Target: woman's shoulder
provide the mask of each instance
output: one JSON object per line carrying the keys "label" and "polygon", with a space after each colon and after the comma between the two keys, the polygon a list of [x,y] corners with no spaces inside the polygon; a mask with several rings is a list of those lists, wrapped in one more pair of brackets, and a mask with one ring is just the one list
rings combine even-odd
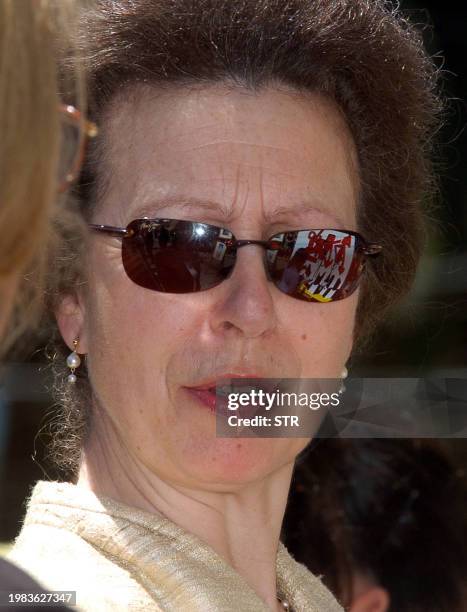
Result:
{"label": "woman's shoulder", "polygon": [[158,612],[159,608],[125,569],[74,533],[60,528],[44,525],[30,525],[23,528],[7,558],[24,570],[48,591],[75,591],[78,610],[102,610],[115,612],[115,610],[148,610]]}
{"label": "woman's shoulder", "polygon": [[[76,485],[41,481],[37,483],[28,502],[23,526],[8,555],[7,559],[26,572],[47,590],[76,591],[77,609],[82,610],[106,610],[114,612],[120,610],[148,610],[157,612],[161,610],[132,577],[129,571],[109,555],[93,541],[86,538],[80,531],[79,523],[80,519],[76,512],[77,507],[70,501],[70,489]],[[85,495],[83,504],[96,503],[92,495]],[[60,500],[69,505],[67,515],[63,516]],[[72,493],[81,495],[81,491],[77,491]],[[60,508],[56,507],[56,503],[60,504]],[[86,530],[91,526],[87,523]]]}

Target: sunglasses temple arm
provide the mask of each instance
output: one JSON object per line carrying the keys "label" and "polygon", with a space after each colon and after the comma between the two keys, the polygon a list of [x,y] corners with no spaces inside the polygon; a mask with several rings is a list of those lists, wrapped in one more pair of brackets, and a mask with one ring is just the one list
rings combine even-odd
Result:
{"label": "sunglasses temple arm", "polygon": [[94,231],[99,232],[105,233],[117,237],[126,237],[128,234],[128,230],[125,228],[103,225],[89,224],[89,228]]}
{"label": "sunglasses temple arm", "polygon": [[361,251],[364,255],[369,256],[376,256],[380,254],[383,249],[382,245],[372,243],[368,244],[364,244],[362,247]]}

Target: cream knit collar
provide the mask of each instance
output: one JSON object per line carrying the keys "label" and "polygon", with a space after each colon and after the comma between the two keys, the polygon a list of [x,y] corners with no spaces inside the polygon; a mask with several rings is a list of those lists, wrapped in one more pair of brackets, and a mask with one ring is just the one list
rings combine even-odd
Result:
{"label": "cream knit collar", "polygon": [[[103,496],[98,496],[91,491],[70,483],[39,481],[32,492],[24,525],[46,525],[74,533],[129,572],[163,610],[220,611],[234,610],[266,612],[268,608],[241,576],[222,558],[199,539],[161,515],[148,513]],[[295,561],[280,541],[278,549],[276,566],[278,593],[287,600],[295,612],[341,612],[342,609],[320,580]]]}

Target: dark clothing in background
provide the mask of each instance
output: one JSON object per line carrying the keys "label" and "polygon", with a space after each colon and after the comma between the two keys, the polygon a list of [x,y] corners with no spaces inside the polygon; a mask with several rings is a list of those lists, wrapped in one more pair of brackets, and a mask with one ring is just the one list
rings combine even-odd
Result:
{"label": "dark clothing in background", "polygon": [[[0,559],[0,591],[7,592],[23,591],[37,593],[45,593],[44,589],[24,571],[13,564],[4,559]],[[45,612],[62,612],[71,611],[71,609],[63,605],[56,605],[52,606],[42,605],[17,605],[19,604],[3,605],[0,602],[0,609],[15,609],[23,611],[32,609],[37,610],[42,610]]]}

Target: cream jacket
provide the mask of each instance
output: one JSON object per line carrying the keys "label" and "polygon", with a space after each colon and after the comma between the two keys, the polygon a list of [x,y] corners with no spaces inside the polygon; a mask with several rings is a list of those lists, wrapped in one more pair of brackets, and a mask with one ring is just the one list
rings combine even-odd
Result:
{"label": "cream jacket", "polygon": [[[241,576],[208,546],[161,515],[150,514],[69,483],[38,481],[29,500],[23,527],[8,558],[28,572],[48,590],[72,590],[77,592],[77,609],[83,611],[110,612],[137,611],[160,612],[265,612],[269,609]],[[294,612],[343,612],[341,607],[320,580],[290,556],[283,544],[279,543],[277,558],[277,590],[290,604]]]}

